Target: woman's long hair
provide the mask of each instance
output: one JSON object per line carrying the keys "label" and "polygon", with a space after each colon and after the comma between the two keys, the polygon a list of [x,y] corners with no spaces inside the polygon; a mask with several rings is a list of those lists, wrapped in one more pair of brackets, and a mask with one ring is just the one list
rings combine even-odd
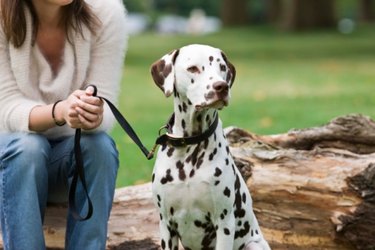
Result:
{"label": "woman's long hair", "polygon": [[[39,20],[31,0],[0,0],[0,12],[1,24],[3,27],[6,39],[10,42],[17,48],[22,46],[25,40],[27,31],[25,14],[24,9],[25,4],[30,10],[33,22],[33,42],[34,42],[38,30]],[[99,20],[84,0],[75,0],[71,3],[63,7],[63,16],[61,23],[65,29],[66,35],[69,42],[73,42],[71,38],[72,34],[77,33],[83,37],[83,25],[87,26],[90,31],[94,34],[96,29],[100,24]]]}

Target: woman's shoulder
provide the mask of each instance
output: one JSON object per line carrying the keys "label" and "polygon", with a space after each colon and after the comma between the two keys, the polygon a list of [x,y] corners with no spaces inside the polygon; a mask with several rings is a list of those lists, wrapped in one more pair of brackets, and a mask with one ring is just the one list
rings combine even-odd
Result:
{"label": "woman's shoulder", "polygon": [[94,13],[99,19],[104,26],[103,27],[107,26],[108,25],[113,25],[120,22],[120,23],[123,22],[127,12],[122,1],[123,0],[85,0],[86,3],[88,3]]}
{"label": "woman's shoulder", "polygon": [[85,0],[86,4],[87,2],[97,14],[104,13],[109,14],[107,13],[119,11],[124,11],[124,6],[122,0]]}

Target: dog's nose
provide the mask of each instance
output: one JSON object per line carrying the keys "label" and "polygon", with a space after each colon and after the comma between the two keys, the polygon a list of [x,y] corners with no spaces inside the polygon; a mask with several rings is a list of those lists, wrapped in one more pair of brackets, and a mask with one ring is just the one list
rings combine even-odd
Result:
{"label": "dog's nose", "polygon": [[219,82],[215,82],[213,85],[213,89],[218,92],[219,92],[219,93],[228,91],[229,87],[227,83],[223,81],[217,81]]}

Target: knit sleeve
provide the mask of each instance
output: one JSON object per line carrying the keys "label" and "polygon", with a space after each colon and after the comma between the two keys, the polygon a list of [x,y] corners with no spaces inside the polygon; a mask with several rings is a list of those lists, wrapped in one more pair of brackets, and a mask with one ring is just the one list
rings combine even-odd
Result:
{"label": "knit sleeve", "polygon": [[[125,6],[123,6],[122,1],[116,0],[108,0],[106,1],[95,1],[100,3],[92,6],[101,22],[101,27],[97,32],[95,38],[92,42],[90,58],[90,63],[86,80],[86,84],[95,84],[98,88],[98,95],[105,97],[115,104],[117,103],[118,95],[120,87],[120,83],[123,71],[123,65],[127,45],[126,14]],[[114,118],[108,106],[105,104],[103,124],[97,129],[102,130],[107,130],[111,128],[114,122]]]}
{"label": "knit sleeve", "polygon": [[[14,131],[30,132],[29,127],[29,114],[34,107],[38,105],[44,105],[42,103],[32,100],[26,97],[19,88],[14,76],[11,65],[11,61],[9,53],[9,44],[5,37],[2,27],[0,26],[0,131],[7,132],[16,132]],[[17,60],[23,60],[23,58],[17,58]]]}

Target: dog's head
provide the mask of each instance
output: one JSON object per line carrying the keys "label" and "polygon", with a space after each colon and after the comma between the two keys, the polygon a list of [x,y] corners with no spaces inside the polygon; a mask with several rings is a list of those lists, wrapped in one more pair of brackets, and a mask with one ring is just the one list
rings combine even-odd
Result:
{"label": "dog's head", "polygon": [[167,97],[173,93],[177,96],[185,96],[194,106],[198,110],[209,108],[215,108],[220,109],[228,104],[230,96],[230,89],[234,81],[236,73],[235,68],[228,60],[224,53],[219,49],[204,45],[192,44],[175,50],[164,56],[153,64],[151,68],[151,73],[154,81],[159,88],[164,92]]}

